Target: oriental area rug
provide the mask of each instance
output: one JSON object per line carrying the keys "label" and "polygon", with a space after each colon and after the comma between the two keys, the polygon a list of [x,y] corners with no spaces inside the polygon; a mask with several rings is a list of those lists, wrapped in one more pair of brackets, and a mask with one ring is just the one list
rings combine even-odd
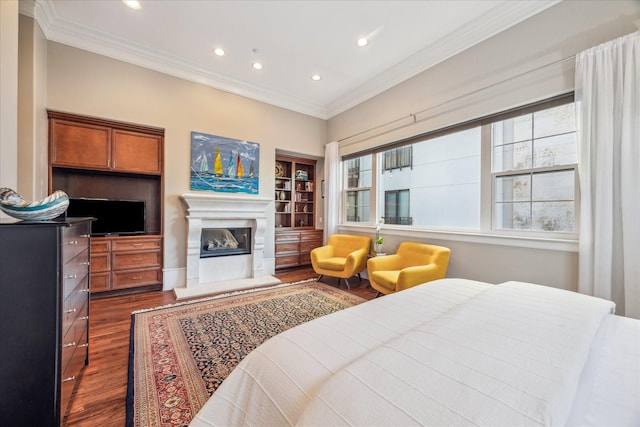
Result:
{"label": "oriental area rug", "polygon": [[265,290],[246,291],[134,313],[132,317],[127,404],[127,426],[149,427],[154,426],[186,426],[226,377],[247,354],[269,338],[294,326],[366,301],[362,298],[328,285],[313,281],[296,284],[279,285]]}

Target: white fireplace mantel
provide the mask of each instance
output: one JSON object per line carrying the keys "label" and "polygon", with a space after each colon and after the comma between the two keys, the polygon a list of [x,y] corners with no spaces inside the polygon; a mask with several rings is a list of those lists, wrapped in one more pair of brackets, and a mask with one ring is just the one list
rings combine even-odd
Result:
{"label": "white fireplace mantel", "polygon": [[[257,283],[268,282],[273,283],[274,278],[265,273],[263,264],[264,256],[264,245],[267,215],[266,210],[272,200],[268,198],[249,196],[233,196],[202,193],[186,193],[179,196],[186,208],[186,218],[188,222],[187,243],[186,289],[208,288],[217,289],[216,284],[247,279]],[[229,227],[250,227],[252,231],[252,255],[243,255],[212,258],[200,258],[201,234],[203,228],[226,228]]]}

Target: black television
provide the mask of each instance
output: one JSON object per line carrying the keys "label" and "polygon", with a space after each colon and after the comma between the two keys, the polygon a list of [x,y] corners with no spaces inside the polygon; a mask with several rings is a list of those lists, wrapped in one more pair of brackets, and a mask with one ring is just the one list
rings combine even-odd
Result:
{"label": "black television", "polygon": [[77,198],[71,197],[69,201],[69,205],[65,216],[72,217],[93,217],[97,219],[92,222],[92,236],[100,236],[137,235],[146,233],[145,221],[146,211],[146,204],[144,200],[107,199],[91,198]]}

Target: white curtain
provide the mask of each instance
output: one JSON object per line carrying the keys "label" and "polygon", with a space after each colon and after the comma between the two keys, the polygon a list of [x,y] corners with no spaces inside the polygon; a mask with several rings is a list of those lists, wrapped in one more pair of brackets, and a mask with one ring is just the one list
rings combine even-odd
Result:
{"label": "white curtain", "polygon": [[338,142],[330,142],[325,147],[324,174],[324,210],[325,214],[324,233],[325,243],[331,234],[336,234],[340,216],[340,180],[341,176],[340,169],[340,162]]}
{"label": "white curtain", "polygon": [[581,52],[576,57],[576,102],[578,126],[580,190],[580,220],[579,287],[580,292],[612,300],[617,304],[616,313],[640,319],[640,31]]}

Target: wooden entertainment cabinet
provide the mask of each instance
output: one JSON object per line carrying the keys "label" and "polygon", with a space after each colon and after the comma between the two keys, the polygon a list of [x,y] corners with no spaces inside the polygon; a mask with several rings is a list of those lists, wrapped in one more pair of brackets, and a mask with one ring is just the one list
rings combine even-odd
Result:
{"label": "wooden entertainment cabinet", "polygon": [[91,242],[91,293],[104,295],[162,289],[163,251],[163,189],[164,129],[49,110],[49,192],[62,189],[71,197],[110,199],[145,200],[145,231],[144,235],[92,237]]}

